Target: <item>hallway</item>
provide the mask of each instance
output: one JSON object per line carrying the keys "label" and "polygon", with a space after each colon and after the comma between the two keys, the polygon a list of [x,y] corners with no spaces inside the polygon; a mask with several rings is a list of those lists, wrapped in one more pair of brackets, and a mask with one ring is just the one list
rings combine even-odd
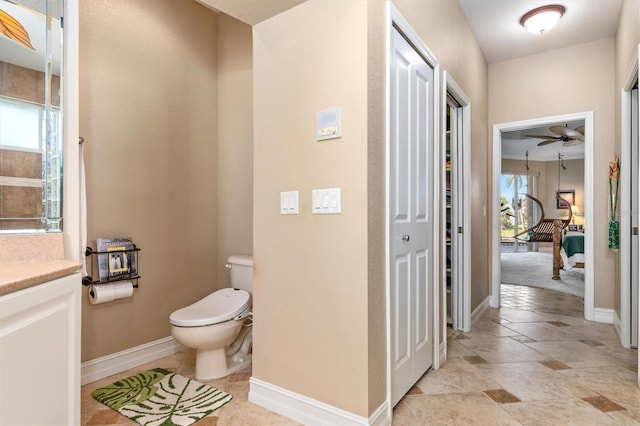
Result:
{"label": "hallway", "polygon": [[[640,425],[640,390],[637,385],[637,351],[621,348],[612,325],[589,322],[582,319],[583,304],[581,298],[548,290],[516,285],[502,285],[502,309],[492,309],[467,333],[450,332],[448,344],[449,358],[439,370],[428,372],[394,409],[393,426],[444,425]],[[234,399],[219,411],[199,423],[204,425],[233,426],[293,425],[297,423],[263,409],[247,401],[249,374],[245,372],[207,383],[233,394]],[[192,377],[194,372],[194,351],[188,350],[82,387],[82,425],[136,424],[92,399],[90,393],[95,388],[149,368],[162,367]]]}
{"label": "hallway", "polygon": [[491,310],[467,333],[449,332],[448,359],[440,369],[428,373],[394,409],[394,426],[438,424],[447,425],[491,424],[516,425],[603,425],[640,424],[640,390],[637,385],[637,351],[622,348],[612,325],[602,324],[583,320],[583,300],[571,295],[538,288],[503,284],[501,289],[503,308]]}

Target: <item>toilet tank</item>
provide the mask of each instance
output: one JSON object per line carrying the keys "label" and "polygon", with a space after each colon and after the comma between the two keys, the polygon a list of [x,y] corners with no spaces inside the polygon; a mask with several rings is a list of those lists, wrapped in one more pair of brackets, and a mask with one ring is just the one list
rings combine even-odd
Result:
{"label": "toilet tank", "polygon": [[228,257],[228,262],[226,266],[230,269],[230,277],[231,287],[243,289],[252,292],[253,282],[253,258],[249,255],[235,255]]}

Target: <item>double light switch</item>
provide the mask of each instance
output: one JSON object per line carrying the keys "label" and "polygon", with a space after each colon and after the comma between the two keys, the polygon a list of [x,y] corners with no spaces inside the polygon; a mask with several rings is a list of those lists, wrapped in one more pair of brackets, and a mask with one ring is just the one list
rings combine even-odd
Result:
{"label": "double light switch", "polygon": [[285,192],[281,192],[281,214],[285,215],[298,214],[299,212],[298,191],[287,191]]}

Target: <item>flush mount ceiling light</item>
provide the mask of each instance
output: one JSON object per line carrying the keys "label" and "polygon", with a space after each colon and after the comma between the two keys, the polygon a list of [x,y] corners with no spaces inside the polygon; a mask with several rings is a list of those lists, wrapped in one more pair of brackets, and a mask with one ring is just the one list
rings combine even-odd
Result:
{"label": "flush mount ceiling light", "polygon": [[563,15],[565,11],[565,7],[561,5],[547,5],[532,10],[523,15],[520,20],[520,24],[532,33],[541,34],[549,30],[554,27]]}

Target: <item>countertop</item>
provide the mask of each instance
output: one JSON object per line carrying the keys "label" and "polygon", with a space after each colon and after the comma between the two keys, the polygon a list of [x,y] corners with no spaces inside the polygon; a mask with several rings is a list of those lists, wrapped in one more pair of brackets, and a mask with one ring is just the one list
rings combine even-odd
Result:
{"label": "countertop", "polygon": [[79,263],[67,260],[50,260],[52,261],[27,262],[0,264],[0,296],[40,284],[75,273],[80,271],[81,267]]}

